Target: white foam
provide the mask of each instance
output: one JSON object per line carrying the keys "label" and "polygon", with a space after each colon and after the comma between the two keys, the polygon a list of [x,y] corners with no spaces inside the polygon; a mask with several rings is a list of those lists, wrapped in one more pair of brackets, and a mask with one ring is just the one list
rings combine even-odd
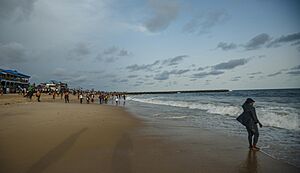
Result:
{"label": "white foam", "polygon": [[174,116],[170,117],[163,117],[166,119],[185,119],[190,117],[188,116]]}
{"label": "white foam", "polygon": [[[261,105],[261,107],[257,108],[257,114],[262,124],[266,126],[270,126],[287,129],[300,130],[299,123],[299,110],[289,107],[282,107],[266,105]],[[195,102],[181,101],[172,101],[158,100],[161,98],[150,98],[146,99],[140,98],[130,98],[130,100],[146,103],[161,105],[172,106],[193,109],[197,109],[205,111],[208,113],[213,114],[225,115],[227,116],[236,117],[242,113],[242,109],[240,105],[235,106],[223,103],[218,102],[208,103]]]}
{"label": "white foam", "polygon": [[227,115],[236,117],[241,111],[241,108],[234,106],[224,104],[222,105],[220,104],[218,105],[214,103],[203,103],[195,102],[175,101],[164,101],[156,99],[151,98],[147,99],[133,98],[131,98],[131,100],[140,102],[153,104],[180,107],[193,109],[197,109],[204,110],[209,113],[216,114]]}
{"label": "white foam", "polygon": [[257,109],[257,113],[261,122],[265,125],[267,126],[271,126],[276,127],[288,129],[300,130],[299,123],[299,110],[294,109],[296,108],[282,107],[274,107],[268,106],[270,107],[265,107]]}

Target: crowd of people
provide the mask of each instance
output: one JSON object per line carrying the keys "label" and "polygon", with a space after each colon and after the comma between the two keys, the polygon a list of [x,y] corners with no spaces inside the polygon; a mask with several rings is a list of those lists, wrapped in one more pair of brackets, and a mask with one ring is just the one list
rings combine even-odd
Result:
{"label": "crowd of people", "polygon": [[81,104],[82,104],[85,99],[87,104],[92,103],[94,103],[97,98],[98,98],[99,105],[100,104],[107,104],[111,102],[111,104],[120,105],[122,100],[124,106],[126,102],[126,97],[125,93],[121,93],[113,92],[114,93],[108,92],[86,92],[78,91],[77,95],[78,99]]}
{"label": "crowd of people", "polygon": [[100,104],[110,104],[119,105],[122,103],[124,106],[126,102],[126,95],[125,93],[113,92],[90,91],[86,91],[71,89],[65,88],[67,89],[55,90],[51,90],[46,92],[35,86],[35,84],[31,84],[33,85],[29,85],[28,89],[24,89],[23,92],[24,97],[26,97],[31,100],[34,95],[36,96],[38,102],[40,102],[42,93],[44,93],[52,96],[52,99],[55,100],[60,96],[61,101],[63,98],[65,103],[69,103],[70,102],[69,95],[71,94],[75,96],[77,95],[77,100],[78,98],[79,103],[83,104],[84,103],[88,104],[97,102]]}

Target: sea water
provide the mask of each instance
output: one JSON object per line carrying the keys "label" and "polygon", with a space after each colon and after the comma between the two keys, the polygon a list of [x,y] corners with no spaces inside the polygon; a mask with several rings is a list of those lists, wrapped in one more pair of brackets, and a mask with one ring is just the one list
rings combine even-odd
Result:
{"label": "sea water", "polygon": [[175,121],[183,125],[202,128],[209,129],[233,136],[247,136],[246,129],[235,120],[242,112],[242,105],[246,98],[250,97],[256,101],[255,105],[258,118],[264,127],[259,129],[260,133],[259,144],[264,152],[273,157],[284,161],[294,165],[300,168],[300,126],[299,122],[300,114],[300,89],[275,89],[273,90],[239,90],[227,92],[205,93],[188,93],[166,94],[155,94],[133,95],[128,97],[127,105],[129,109],[145,118],[157,121]]}

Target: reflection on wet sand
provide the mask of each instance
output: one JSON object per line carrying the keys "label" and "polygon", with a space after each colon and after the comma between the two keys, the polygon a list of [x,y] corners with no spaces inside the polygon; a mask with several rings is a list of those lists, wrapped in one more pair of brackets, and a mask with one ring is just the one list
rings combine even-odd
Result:
{"label": "reflection on wet sand", "polygon": [[133,149],[133,145],[130,137],[126,132],[119,141],[116,146],[114,150],[113,158],[112,163],[112,168],[114,173],[131,173],[132,171],[132,167],[130,157],[130,153],[131,153]]}
{"label": "reflection on wet sand", "polygon": [[259,164],[257,160],[257,152],[259,151],[249,150],[245,161],[241,163],[241,165],[239,167],[239,172],[242,173],[257,173],[259,168]]}

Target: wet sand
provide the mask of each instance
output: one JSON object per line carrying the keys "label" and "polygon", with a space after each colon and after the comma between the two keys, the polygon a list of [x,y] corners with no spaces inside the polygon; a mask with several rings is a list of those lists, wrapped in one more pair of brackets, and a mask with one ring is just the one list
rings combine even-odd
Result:
{"label": "wet sand", "polygon": [[142,121],[129,113],[121,107],[92,104],[78,104],[77,97],[71,96],[71,103],[65,104],[59,97],[54,100],[49,96],[42,96],[40,103],[36,102],[36,98],[31,102],[21,96],[15,95],[0,96],[0,173],[35,173],[39,172],[52,173],[78,173],[87,172],[92,173],[96,172],[103,173],[125,173],[136,172],[151,173],[197,172],[299,172],[298,168],[271,158],[260,152],[249,151],[240,140],[230,136],[224,136],[210,131],[175,125],[165,126],[159,124]]}

